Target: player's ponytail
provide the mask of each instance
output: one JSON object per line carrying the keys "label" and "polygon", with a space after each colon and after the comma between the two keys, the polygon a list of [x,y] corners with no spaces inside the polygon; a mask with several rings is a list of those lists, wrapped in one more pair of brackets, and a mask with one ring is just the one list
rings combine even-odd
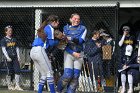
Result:
{"label": "player's ponytail", "polygon": [[44,28],[47,24],[47,23],[46,19],[41,25],[39,29],[37,31],[38,38],[39,36],[41,38],[44,43],[46,39],[46,34],[44,32]]}

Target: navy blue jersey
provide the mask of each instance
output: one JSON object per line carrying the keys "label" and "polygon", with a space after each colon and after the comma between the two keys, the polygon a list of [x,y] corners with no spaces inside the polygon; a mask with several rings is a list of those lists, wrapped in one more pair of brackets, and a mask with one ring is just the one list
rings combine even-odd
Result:
{"label": "navy blue jersey", "polygon": [[4,37],[1,41],[1,47],[5,47],[8,54],[10,58],[16,57],[17,55],[16,50],[17,44],[17,40],[14,38],[8,39],[10,38]]}
{"label": "navy blue jersey", "polygon": [[135,43],[136,44],[134,36],[126,36],[124,40],[123,45],[121,47],[121,55],[125,56],[123,55],[125,55],[125,50],[127,45],[132,45],[134,50]]}
{"label": "navy blue jersey", "polygon": [[85,56],[86,54],[89,59],[91,63],[93,61],[97,62],[96,58],[97,59],[100,61],[98,62],[101,62],[102,56],[102,52],[100,47],[97,47],[96,42],[99,42],[100,44],[101,41],[90,39],[91,40],[87,40],[86,43],[84,50],[85,54]]}
{"label": "navy blue jersey", "polygon": [[121,67],[125,64],[132,63],[130,62],[125,61],[127,60],[127,56],[125,54],[127,44],[128,45],[132,45],[133,49],[132,54],[130,58],[131,59],[133,59],[133,57],[135,54],[134,48],[136,43],[135,40],[134,36],[126,36],[124,40],[123,44],[120,48],[120,59],[119,68],[123,68]]}
{"label": "navy blue jersey", "polygon": [[102,65],[103,61],[102,60],[102,52],[101,47],[99,47],[95,44],[98,42],[99,43],[103,41],[101,41],[90,39],[91,40],[87,40],[85,45],[84,52],[88,60],[88,62],[93,64],[94,71],[95,77],[97,80],[98,76],[102,76],[101,77],[103,76],[103,71],[102,67],[103,63]]}

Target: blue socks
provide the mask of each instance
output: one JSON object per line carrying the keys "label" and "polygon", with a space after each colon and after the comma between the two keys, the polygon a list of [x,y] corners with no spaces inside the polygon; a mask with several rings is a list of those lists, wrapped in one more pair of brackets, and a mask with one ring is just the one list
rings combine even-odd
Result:
{"label": "blue socks", "polygon": [[40,79],[38,87],[38,93],[42,93],[44,86],[44,85],[46,81],[46,76],[42,76]]}
{"label": "blue socks", "polygon": [[[47,81],[50,89],[50,93],[55,93],[55,91],[54,78],[52,77],[47,77]],[[44,86],[44,85],[46,81],[46,77],[44,76],[42,76],[39,82],[38,89],[38,93],[42,93]]]}
{"label": "blue socks", "polygon": [[44,85],[40,84],[39,83],[38,89],[38,93],[42,93]]}
{"label": "blue socks", "polygon": [[47,81],[50,89],[50,93],[55,93],[55,90],[54,79],[53,77],[47,77]]}

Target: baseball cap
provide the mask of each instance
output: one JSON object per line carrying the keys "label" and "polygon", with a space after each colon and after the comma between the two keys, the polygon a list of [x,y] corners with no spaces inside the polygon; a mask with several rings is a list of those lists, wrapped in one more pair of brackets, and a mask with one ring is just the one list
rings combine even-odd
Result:
{"label": "baseball cap", "polygon": [[131,56],[133,49],[132,45],[128,45],[126,46],[125,55],[127,56]]}
{"label": "baseball cap", "polygon": [[122,30],[125,31],[125,30],[130,31],[130,27],[128,26],[123,26]]}
{"label": "baseball cap", "polygon": [[111,35],[108,34],[103,32],[99,35],[102,36],[106,36],[106,37]]}

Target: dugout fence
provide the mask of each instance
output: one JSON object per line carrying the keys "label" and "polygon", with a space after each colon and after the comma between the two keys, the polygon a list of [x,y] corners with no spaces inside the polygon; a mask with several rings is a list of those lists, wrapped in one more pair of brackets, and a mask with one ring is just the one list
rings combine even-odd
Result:
{"label": "dugout fence", "polygon": [[[34,66],[29,56],[29,53],[31,48],[31,44],[36,36],[36,31],[42,22],[43,21],[51,14],[55,14],[59,16],[60,18],[60,30],[63,31],[63,27],[69,22],[70,15],[73,13],[77,13],[80,14],[81,18],[81,24],[85,25],[88,31],[87,35],[87,39],[91,39],[91,34],[94,29],[102,29],[104,30],[111,35],[114,41],[117,42],[118,36],[118,14],[119,4],[115,4],[113,5],[107,4],[109,5],[103,5],[95,6],[97,5],[91,6],[78,6],[70,7],[72,6],[66,7],[68,6],[58,7],[59,6],[46,7],[22,8],[21,7],[15,8],[0,8],[0,13],[1,11],[0,18],[1,22],[0,23],[0,40],[4,35],[3,30],[5,26],[10,25],[12,25],[14,29],[14,35],[17,39],[19,42],[20,51],[20,55],[22,59],[21,62],[24,64],[21,64],[21,68],[23,72],[21,75],[22,85],[25,89],[29,88],[32,89],[37,90],[37,84],[39,80],[40,75],[37,70]],[[109,78],[105,78],[106,84],[105,88],[104,86],[103,88],[104,92],[116,92],[117,87],[116,86],[116,82],[114,82],[118,79],[116,77],[117,61],[118,63],[117,54],[117,46],[115,43],[115,49],[114,54],[109,62],[104,61],[104,65],[103,66],[105,75],[107,75],[108,70],[110,71],[110,76]],[[87,93],[88,92],[95,92],[95,87],[91,80],[89,76],[88,69],[89,69],[86,64],[84,64],[82,70],[79,80],[79,86],[76,91]],[[53,55],[51,58],[53,69],[55,73],[54,75],[55,77],[55,83],[63,73],[63,51],[59,49],[55,49],[52,53]],[[4,78],[5,76],[6,71],[3,60],[2,59],[2,51],[1,54],[1,62],[0,73],[4,75],[0,75],[0,85],[1,87],[6,86],[6,82]],[[109,67],[109,69],[106,69],[106,67]],[[101,91],[103,90],[99,90],[97,91]],[[109,65],[107,64],[110,63]]]}
{"label": "dugout fence", "polygon": [[[111,35],[115,42],[117,42],[118,36],[118,15],[119,3],[117,6],[117,4],[113,6],[95,6],[89,7],[91,6],[83,7],[54,7],[40,8],[41,12],[42,11],[41,15],[42,17],[42,21],[46,19],[48,15],[53,14],[55,14],[59,16],[60,18],[60,30],[63,31],[63,26],[69,23],[69,19],[71,14],[77,12],[75,13],[79,13],[81,17],[81,24],[85,25],[87,28],[88,33],[87,34],[87,39],[89,39],[91,38],[91,34],[94,29],[104,29],[108,33]],[[104,60],[103,67],[105,75],[105,77],[108,73],[108,70],[109,70],[111,75],[110,76],[109,78],[106,78],[106,86],[102,88],[104,88],[104,92],[115,92],[117,87],[116,88],[116,83],[115,81],[117,80],[116,75],[117,71],[116,73],[118,59],[117,58],[117,45],[114,45],[115,49],[114,54],[110,62],[108,62]],[[79,88],[76,90],[80,92],[82,92],[81,91],[86,93],[87,92],[95,92],[94,89],[94,84],[92,84],[91,80],[88,74],[89,74],[87,64],[84,64],[83,67],[80,78],[79,79]],[[55,58],[52,62],[55,66],[54,69],[55,73],[57,76],[62,75],[63,67],[63,63],[62,65],[63,59],[63,51],[58,49],[57,49],[53,51]],[[108,67],[109,69],[105,69]],[[101,91],[103,92],[102,89]],[[58,74],[59,73],[61,74]]]}

